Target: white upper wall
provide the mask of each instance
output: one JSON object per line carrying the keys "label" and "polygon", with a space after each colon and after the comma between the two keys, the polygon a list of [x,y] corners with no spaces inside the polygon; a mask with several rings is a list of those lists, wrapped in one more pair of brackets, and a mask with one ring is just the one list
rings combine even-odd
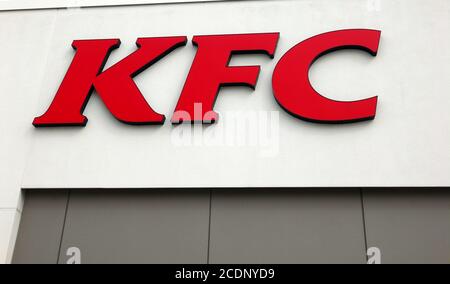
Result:
{"label": "white upper wall", "polygon": [[[420,0],[367,1],[353,0],[329,1],[325,0],[269,1],[235,1],[211,3],[110,7],[91,9],[0,12],[2,43],[0,47],[2,77],[0,86],[3,112],[2,129],[2,156],[0,168],[3,174],[1,194],[13,200],[20,188],[77,187],[260,187],[283,186],[295,187],[348,186],[450,186],[450,113],[448,109],[450,102],[450,44],[449,31],[450,1],[438,0],[426,4]],[[138,37],[177,35],[221,34],[257,32],[280,32],[281,36],[275,58],[271,60],[264,56],[237,56],[231,62],[236,65],[261,64],[261,74],[255,91],[245,88],[222,88],[215,107],[222,117],[214,126],[191,128],[190,124],[174,128],[169,122],[159,127],[125,125],[114,119],[97,96],[92,96],[84,113],[90,120],[85,128],[36,129],[31,125],[33,117],[40,115],[47,109],[74,55],[70,44],[74,39],[97,38],[120,38],[123,45],[110,56],[108,67],[136,49],[135,42]],[[280,57],[295,44],[319,33],[348,28],[367,28],[383,30],[378,57],[355,51],[341,51],[320,59],[311,70],[311,82],[320,93],[337,100],[353,100],[378,95],[380,100],[375,121],[346,125],[318,125],[299,120],[285,113],[274,101],[271,86],[272,72]],[[170,119],[196,51],[190,42],[186,47],[178,49],[134,79],[153,108]],[[257,124],[226,132],[222,141],[220,134],[235,122],[232,118],[242,121],[252,115],[272,116],[266,125],[262,116],[255,120]],[[181,133],[195,132],[190,144],[178,138]],[[239,141],[247,133],[257,140]],[[262,128],[270,129],[268,135]]]}
{"label": "white upper wall", "polygon": [[[108,6],[134,5],[151,4],[174,4],[178,3],[201,2],[229,1],[249,1],[247,0],[0,0],[0,10],[17,10],[40,9],[62,8],[71,7],[85,7]],[[256,0],[259,1],[266,1],[264,0]]]}
{"label": "white upper wall", "polygon": [[[403,0],[372,2],[356,0],[336,1],[315,0],[278,1],[248,1],[89,9],[58,12],[50,55],[39,94],[39,101],[34,115],[41,115],[50,103],[73,57],[72,40],[87,38],[122,38],[122,46],[111,55],[107,68],[134,50],[136,38],[153,36],[210,34],[280,32],[281,36],[275,59],[271,60],[263,56],[238,56],[231,64],[260,64],[263,69],[255,92],[245,88],[230,88],[221,90],[215,108],[223,114],[217,124],[203,129],[204,136],[196,135],[189,145],[180,145],[179,132],[192,130],[190,125],[175,127],[168,123],[160,127],[140,127],[124,125],[114,119],[96,95],[92,97],[85,111],[90,123],[84,128],[29,129],[33,139],[22,187],[260,187],[283,186],[289,187],[354,186],[450,186],[450,152],[450,126],[449,97],[450,60],[449,15],[450,2],[441,0],[426,4],[419,0]],[[378,56],[374,58],[362,52],[340,52],[325,57],[316,63],[311,71],[312,82],[319,91],[336,100],[352,100],[378,95],[380,100],[375,121],[354,124],[325,126],[305,122],[292,117],[279,108],[273,97],[271,86],[272,71],[279,58],[296,43],[319,33],[346,28],[369,28],[382,30],[382,39]],[[196,49],[189,44],[172,53],[136,78],[136,82],[153,108],[170,118],[182,88]],[[256,144],[212,145],[211,135],[218,134],[232,123],[227,121],[238,110],[248,113],[261,112],[265,115],[276,112],[271,124],[262,126],[272,128],[268,139],[263,131],[256,132]],[[225,133],[225,144],[261,126],[254,125],[243,130]],[[440,44],[439,52],[431,42]]]}
{"label": "white upper wall", "polygon": [[56,9],[36,12],[0,12],[0,208],[16,209],[18,203],[26,161],[29,157],[29,152],[33,137],[33,128],[29,122],[33,119],[39,96],[39,92],[46,69],[47,57],[50,52],[50,46],[56,18]]}

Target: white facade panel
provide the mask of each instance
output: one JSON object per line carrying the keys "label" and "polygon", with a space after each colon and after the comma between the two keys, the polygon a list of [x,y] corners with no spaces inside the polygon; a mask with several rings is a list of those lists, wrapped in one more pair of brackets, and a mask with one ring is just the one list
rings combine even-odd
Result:
{"label": "white facade panel", "polygon": [[[169,4],[192,3],[224,1],[223,0],[0,0],[0,11],[25,10],[41,9],[64,8],[89,7],[112,6],[146,5],[159,4]],[[226,1],[241,1],[243,0],[224,0]],[[265,0],[258,0],[263,1]]]}
{"label": "white facade panel", "polygon": [[[399,1],[382,1],[382,7],[374,8],[365,1],[254,1],[91,9],[59,11],[55,25],[50,56],[41,89],[35,92],[39,102],[34,114],[41,115],[48,107],[75,53],[70,46],[73,39],[121,38],[123,45],[110,56],[108,67],[136,49],[135,42],[138,37],[214,34],[281,32],[280,40],[274,61],[262,56],[241,56],[232,60],[231,64],[261,64],[262,70],[255,92],[245,88],[224,88],[219,94],[215,109],[223,114],[214,126],[193,128],[189,125],[174,127],[168,122],[162,126],[141,127],[124,125],[113,118],[96,95],[91,98],[84,114],[90,119],[86,128],[30,129],[33,142],[22,186],[28,188],[93,187],[304,187],[385,186],[450,186],[450,153],[447,149],[450,141],[449,84],[450,67],[442,63],[450,60],[450,39],[445,36],[449,31],[447,23],[450,5],[446,0],[424,6],[421,1]],[[333,99],[344,100],[362,99],[374,95],[379,95],[377,116],[374,121],[345,125],[319,125],[301,121],[285,113],[274,101],[271,86],[271,76],[275,65],[281,56],[295,44],[310,37],[324,32],[350,28],[381,29],[382,37],[377,58],[358,52],[338,52],[320,60],[311,71],[312,82],[319,91]],[[152,107],[170,119],[196,51],[190,44],[175,51],[134,79]],[[230,129],[232,122],[241,123],[250,114],[266,116],[268,124],[260,117],[242,131]],[[235,142],[247,133],[251,133],[256,140]],[[191,142],[179,138],[181,132],[188,137],[192,129]],[[238,111],[244,112],[233,121],[229,121]],[[439,52],[429,43],[440,43]],[[260,130],[260,126],[268,128],[270,133]],[[218,141],[210,139],[214,135],[219,136]]]}
{"label": "white facade panel", "polygon": [[20,216],[21,212],[15,209],[0,209],[0,229],[1,233],[0,236],[0,264],[10,263],[12,259],[15,242],[18,229]]}
{"label": "white facade panel", "polygon": [[[42,11],[38,13],[32,12],[16,12],[0,13],[0,95],[2,102],[0,106],[0,189],[0,208],[15,208],[19,197],[22,179],[27,158],[33,136],[33,128],[28,121],[33,119],[38,99],[37,95],[45,72],[51,37],[53,31],[55,18],[55,11]],[[17,19],[21,17],[27,20],[19,24]]]}

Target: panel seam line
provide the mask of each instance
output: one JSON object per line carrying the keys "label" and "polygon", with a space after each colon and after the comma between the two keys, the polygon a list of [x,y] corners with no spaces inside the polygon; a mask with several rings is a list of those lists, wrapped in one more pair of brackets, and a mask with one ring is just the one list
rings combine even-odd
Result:
{"label": "panel seam line", "polygon": [[69,204],[71,194],[71,190],[69,190],[68,193],[66,204],[65,212],[64,216],[63,223],[60,240],[59,245],[58,253],[57,257],[57,261],[56,264],[59,264],[60,257],[62,246],[63,239],[65,230],[67,217]]}
{"label": "panel seam line", "polygon": [[212,202],[212,189],[210,189],[209,202],[209,212],[208,229],[208,235],[207,252],[207,264],[210,264],[210,252],[211,234],[211,226]]}
{"label": "panel seam line", "polygon": [[367,232],[366,223],[365,212],[364,203],[363,190],[361,187],[360,192],[360,197],[362,214],[363,232],[364,239],[364,243],[365,249],[364,256],[366,260],[367,263],[368,259],[367,252],[368,251]]}

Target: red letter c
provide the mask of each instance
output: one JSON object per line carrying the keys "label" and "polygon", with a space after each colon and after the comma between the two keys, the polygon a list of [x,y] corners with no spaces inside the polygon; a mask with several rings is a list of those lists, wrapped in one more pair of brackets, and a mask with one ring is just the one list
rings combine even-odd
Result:
{"label": "red letter c", "polygon": [[377,101],[377,97],[374,97],[362,100],[349,102],[335,101],[324,97],[314,90],[309,81],[309,70],[312,64],[320,57],[337,50],[346,49],[359,49],[367,52],[374,56],[376,56],[380,39],[381,31],[361,29],[356,29],[352,30],[345,30],[330,32],[313,37],[302,42],[290,49],[280,60],[275,68],[272,81],[274,94],[275,98],[281,107],[289,113],[294,116],[307,121],[321,123],[348,123],[374,119],[376,113]]}

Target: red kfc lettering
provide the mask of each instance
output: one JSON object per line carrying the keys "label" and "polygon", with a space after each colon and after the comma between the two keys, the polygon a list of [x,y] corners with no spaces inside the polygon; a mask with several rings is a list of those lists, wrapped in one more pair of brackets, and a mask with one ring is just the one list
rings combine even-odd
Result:
{"label": "red kfc lettering", "polygon": [[[174,115],[171,123],[191,122],[214,123],[218,118],[217,114],[213,110],[214,105],[219,91],[222,86],[247,86],[253,89],[255,88],[260,70],[260,66],[228,66],[231,56],[235,54],[261,53],[273,58],[279,37],[279,33],[264,33],[260,34],[215,35],[205,36],[194,36],[193,43],[199,47],[185,84],[177,104]],[[201,106],[200,113],[196,113],[196,105]]]}
{"label": "red kfc lettering", "polygon": [[129,124],[164,124],[165,116],[154,111],[149,105],[138,89],[132,78],[178,47],[186,44],[187,37],[164,37],[162,38],[140,38],[136,41],[139,49],[105,71],[101,73],[110,52],[121,44],[119,39],[92,40],[80,40],[74,41],[72,46],[77,50],[76,54],[58,91],[48,110],[41,116],[34,119],[33,125],[37,127],[48,126],[86,126],[87,118],[82,114],[94,87],[109,111],[120,121]]}
{"label": "red kfc lettering", "polygon": [[[178,37],[142,38],[137,39],[138,50],[106,70],[102,71],[110,52],[121,44],[119,39],[92,40],[75,40],[72,45],[77,51],[64,79],[47,111],[41,116],[34,119],[33,123],[36,127],[51,126],[86,126],[87,118],[82,114],[94,87],[108,109],[119,121],[129,124],[164,124],[165,116],[154,111],[144,98],[133,80],[135,76],[178,47],[186,44],[186,36]],[[313,37],[298,44],[289,50],[278,62],[273,73],[272,81],[274,96],[279,105],[287,112],[305,121],[321,123],[346,123],[375,119],[377,104],[377,96],[357,101],[336,101],[325,97],[314,90],[309,81],[308,73],[311,66],[319,57],[339,49],[359,49],[367,52],[374,56],[377,55],[381,32],[376,30],[356,29],[330,32]],[[262,33],[258,34],[241,34],[196,36],[192,39],[198,49],[171,120],[175,124],[186,122],[214,123],[219,118],[213,109],[220,88],[224,86],[239,85],[255,88],[260,70],[260,66],[229,66],[229,62],[233,54],[252,53],[263,53],[273,59],[280,33]]]}
{"label": "red kfc lettering", "polygon": [[322,123],[347,123],[374,119],[376,113],[377,101],[377,97],[370,98],[358,101],[346,102],[332,100],[324,97],[314,90],[310,83],[308,74],[311,66],[319,57],[334,51],[342,49],[358,49],[366,51],[374,56],[377,54],[381,31],[357,29],[358,30],[345,30],[330,32],[316,36],[302,42],[295,46],[286,53],[277,64],[273,74],[273,89],[274,95],[277,101],[282,108],[294,116],[307,121]]}

